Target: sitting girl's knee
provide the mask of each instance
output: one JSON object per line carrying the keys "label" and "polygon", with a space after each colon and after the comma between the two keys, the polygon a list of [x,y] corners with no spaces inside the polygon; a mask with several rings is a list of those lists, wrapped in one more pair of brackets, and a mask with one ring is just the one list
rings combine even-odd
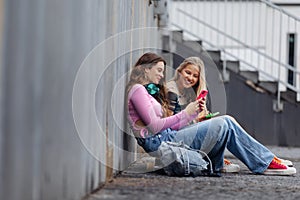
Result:
{"label": "sitting girl's knee", "polygon": [[222,133],[222,129],[227,129],[228,127],[227,118],[229,117],[225,116],[221,116],[223,117],[219,117],[213,118],[213,122],[212,125],[213,123],[212,127],[214,127],[218,129],[218,131],[221,131]]}
{"label": "sitting girl's knee", "polygon": [[235,118],[229,115],[224,115],[225,119],[235,122],[237,122]]}

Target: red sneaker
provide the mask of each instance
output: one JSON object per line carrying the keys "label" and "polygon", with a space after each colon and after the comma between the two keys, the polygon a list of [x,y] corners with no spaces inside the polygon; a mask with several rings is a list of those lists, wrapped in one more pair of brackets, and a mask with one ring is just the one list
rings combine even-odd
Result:
{"label": "red sneaker", "polygon": [[268,167],[268,169],[287,169],[287,166],[278,161],[276,158],[274,158]]}
{"label": "red sneaker", "polygon": [[293,167],[289,167],[281,163],[276,159],[274,158],[268,167],[268,169],[263,172],[263,174],[268,175],[291,175],[296,174],[296,169]]}

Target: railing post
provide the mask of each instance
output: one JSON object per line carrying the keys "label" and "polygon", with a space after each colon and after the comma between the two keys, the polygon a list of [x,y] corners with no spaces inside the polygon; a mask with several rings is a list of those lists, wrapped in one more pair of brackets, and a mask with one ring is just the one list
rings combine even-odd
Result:
{"label": "railing post", "polygon": [[226,69],[227,65],[226,67],[227,63],[226,53],[225,49],[222,49],[221,52],[223,52],[223,65],[222,70],[223,82],[228,82],[230,77],[229,78],[229,74]]}
{"label": "railing post", "polygon": [[283,109],[283,103],[281,102],[280,87],[281,65],[281,48],[282,40],[281,42],[282,30],[282,12],[280,9],[280,19],[279,36],[280,40],[279,43],[279,56],[278,73],[278,77],[277,94],[277,100],[275,104],[276,104],[275,106],[273,101],[273,110],[277,112],[281,112]]}

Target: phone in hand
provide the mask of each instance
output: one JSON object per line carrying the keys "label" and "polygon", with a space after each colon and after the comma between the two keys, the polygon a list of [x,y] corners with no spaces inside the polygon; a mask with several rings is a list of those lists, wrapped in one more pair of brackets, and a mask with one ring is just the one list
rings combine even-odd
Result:
{"label": "phone in hand", "polygon": [[200,98],[205,98],[208,93],[208,90],[201,90],[200,94],[198,95],[197,100],[202,99]]}

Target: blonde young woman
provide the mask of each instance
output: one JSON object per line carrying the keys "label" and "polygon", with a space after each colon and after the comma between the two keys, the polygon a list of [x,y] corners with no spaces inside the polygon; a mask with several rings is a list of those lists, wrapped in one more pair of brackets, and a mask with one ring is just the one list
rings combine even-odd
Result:
{"label": "blonde young woman", "polygon": [[[188,57],[182,62],[176,70],[173,78],[167,83],[168,97],[170,101],[170,109],[173,110],[173,113],[176,113],[185,108],[187,104],[195,100],[195,98],[199,95],[202,90],[207,90],[206,81],[205,71],[205,67],[203,61],[198,57]],[[239,165],[231,163],[228,159],[224,159],[224,166],[221,172],[239,172],[240,170]],[[204,110],[198,115],[197,121],[201,121],[209,112],[206,106],[204,106]]]}
{"label": "blonde young woman", "polygon": [[127,115],[130,126],[136,138],[138,143],[147,153],[156,152],[163,141],[178,142],[182,142],[191,148],[201,150],[207,153],[212,163],[212,167],[215,172],[219,172],[223,169],[224,152],[226,148],[236,157],[240,160],[254,173],[268,175],[292,175],[296,173],[296,169],[286,165],[264,146],[253,138],[237,123],[235,119],[227,115],[217,117],[190,125],[189,125],[205,108],[203,98],[190,103],[181,111],[173,115],[169,112],[165,89],[165,62],[163,58],[153,53],[146,53],[140,57],[132,69],[129,82],[126,87],[127,95]]}
{"label": "blonde young woman", "polygon": [[[205,66],[203,61],[198,57],[188,57],[182,62],[176,70],[173,78],[167,83],[168,97],[170,103],[169,107],[173,112],[175,114],[180,111],[186,107],[188,103],[193,102],[198,95],[199,95],[202,90],[207,90],[205,70]],[[239,165],[231,163],[228,159],[224,159],[224,166],[221,172],[239,172],[240,170]],[[197,122],[202,121],[209,112],[206,106],[204,108],[202,112],[198,116],[196,120]],[[281,159],[286,165],[292,166],[292,162],[285,160]],[[204,105],[207,105],[205,100]]]}

